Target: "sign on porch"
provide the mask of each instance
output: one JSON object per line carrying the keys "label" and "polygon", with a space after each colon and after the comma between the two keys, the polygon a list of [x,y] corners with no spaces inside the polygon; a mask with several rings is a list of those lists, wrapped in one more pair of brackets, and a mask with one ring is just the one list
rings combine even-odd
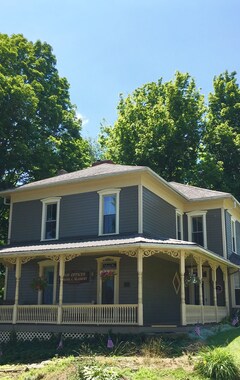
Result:
{"label": "sign on porch", "polygon": [[70,284],[76,284],[89,282],[89,277],[90,279],[89,272],[87,271],[73,271],[65,273],[63,282]]}

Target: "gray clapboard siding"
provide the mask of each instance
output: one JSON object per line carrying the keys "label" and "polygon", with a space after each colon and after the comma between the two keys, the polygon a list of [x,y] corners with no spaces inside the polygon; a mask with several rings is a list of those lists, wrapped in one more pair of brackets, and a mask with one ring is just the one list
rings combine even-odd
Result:
{"label": "gray clapboard siding", "polygon": [[147,189],[143,188],[143,232],[159,238],[176,238],[176,212],[174,207]]}
{"label": "gray clapboard siding", "polygon": [[226,239],[227,253],[227,257],[231,257],[230,256],[232,253],[232,249],[231,232],[231,215],[226,211],[225,212],[226,233]]}
{"label": "gray clapboard siding", "polygon": [[175,273],[179,271],[179,266],[177,263],[169,262],[155,257],[144,259],[143,280],[143,293],[144,315],[144,324],[159,324],[163,323],[172,324],[180,324],[180,293],[176,294],[172,283]]}
{"label": "gray clapboard siding", "polygon": [[214,209],[212,210],[208,210],[206,216],[207,238],[207,245],[208,249],[218,254],[219,255],[223,256],[223,249],[222,234],[221,213],[221,209]]}
{"label": "gray clapboard siding", "polygon": [[138,188],[137,186],[134,186],[130,187],[122,188],[120,192],[119,223],[119,231],[121,234],[130,233],[137,233],[138,231]]}
{"label": "gray clapboard siding", "polygon": [[[98,236],[99,224],[99,194],[95,192],[84,193],[64,196],[61,198],[60,205],[59,239],[62,239],[75,237]],[[42,200],[34,200],[34,201],[14,203],[13,207],[13,211],[11,237],[11,242],[40,241],[41,237],[42,207]],[[119,225],[121,234],[132,233],[137,233],[138,229],[138,186],[133,186],[120,189],[120,198]]]}
{"label": "gray clapboard siding", "polygon": [[120,304],[137,304],[138,302],[138,288],[137,267],[137,259],[135,258],[130,258],[126,256],[126,257],[122,256],[120,260],[119,281],[119,300]]}
{"label": "gray clapboard siding", "polygon": [[40,240],[41,236],[41,222],[42,204],[40,200],[33,200],[35,201],[30,201],[15,203],[13,203],[12,225],[11,232],[11,243],[25,241],[33,241]]}
{"label": "gray clapboard siding", "polygon": [[62,197],[60,204],[60,227],[59,234],[60,238],[75,237],[87,236],[92,235],[98,235],[99,206],[99,196],[97,192],[87,192],[89,193],[76,194]]}

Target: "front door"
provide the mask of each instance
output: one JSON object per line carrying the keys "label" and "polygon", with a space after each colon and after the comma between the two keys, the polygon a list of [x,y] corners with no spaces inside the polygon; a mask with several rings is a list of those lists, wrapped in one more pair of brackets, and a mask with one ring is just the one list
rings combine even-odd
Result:
{"label": "front door", "polygon": [[114,304],[114,300],[115,280],[114,276],[112,276],[102,281],[102,304]]}
{"label": "front door", "polygon": [[47,283],[47,285],[43,291],[43,304],[53,304],[53,296],[54,278],[54,267],[45,267],[44,270],[44,278],[46,279]]}

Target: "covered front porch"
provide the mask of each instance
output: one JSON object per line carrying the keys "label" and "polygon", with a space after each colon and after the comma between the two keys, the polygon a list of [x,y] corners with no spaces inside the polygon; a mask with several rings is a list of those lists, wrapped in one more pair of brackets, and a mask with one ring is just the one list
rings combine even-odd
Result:
{"label": "covered front porch", "polygon": [[[229,314],[228,263],[222,257],[218,260],[213,254],[209,254],[193,244],[188,246],[177,244],[152,244],[152,239],[150,244],[142,244],[114,246],[109,243],[103,247],[80,248],[70,251],[60,251],[54,248],[53,252],[40,252],[39,247],[37,252],[18,253],[14,255],[5,255],[2,261],[6,267],[6,286],[3,305],[0,306],[0,324],[35,324],[93,326],[138,326],[165,327],[183,326],[200,323],[214,323],[219,322]],[[35,277],[44,278],[48,275],[46,289],[32,289],[31,285]],[[198,278],[198,283],[186,283],[186,278],[190,276]]]}

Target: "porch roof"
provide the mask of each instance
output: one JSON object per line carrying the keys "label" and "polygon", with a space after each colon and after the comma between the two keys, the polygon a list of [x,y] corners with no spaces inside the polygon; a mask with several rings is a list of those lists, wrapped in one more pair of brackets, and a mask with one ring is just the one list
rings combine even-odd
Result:
{"label": "porch roof", "polygon": [[202,254],[205,256],[234,268],[239,268],[240,265],[222,257],[192,242],[173,239],[158,239],[138,235],[138,236],[117,237],[82,240],[76,241],[68,241],[46,242],[38,243],[38,244],[11,246],[6,246],[0,247],[0,260],[8,257],[25,256],[37,256],[46,254],[69,253],[99,252],[119,251],[133,248],[168,250],[177,250],[175,251],[183,250],[195,252]]}

